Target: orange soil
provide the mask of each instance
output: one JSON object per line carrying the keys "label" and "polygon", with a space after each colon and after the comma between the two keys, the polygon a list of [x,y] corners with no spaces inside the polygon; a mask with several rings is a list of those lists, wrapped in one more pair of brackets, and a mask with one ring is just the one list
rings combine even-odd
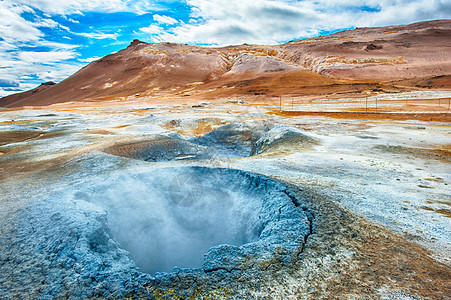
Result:
{"label": "orange soil", "polygon": [[279,115],[285,117],[310,116],[328,117],[340,119],[347,119],[370,120],[413,120],[428,121],[447,122],[451,122],[451,113],[394,113],[372,112],[364,113],[366,112],[315,112],[293,111],[272,111],[271,114]]}

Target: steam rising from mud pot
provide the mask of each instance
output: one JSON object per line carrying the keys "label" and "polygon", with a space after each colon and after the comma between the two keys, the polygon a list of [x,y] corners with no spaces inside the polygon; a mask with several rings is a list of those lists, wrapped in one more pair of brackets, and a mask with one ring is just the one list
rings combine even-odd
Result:
{"label": "steam rising from mud pot", "polygon": [[[207,169],[185,169],[169,168],[141,174],[123,175],[111,182],[97,185],[89,201],[105,209],[108,213],[108,222],[115,238],[123,248],[129,251],[136,264],[142,271],[153,274],[157,272],[170,272],[174,266],[183,267],[201,267],[204,254],[213,246],[223,244],[240,245],[257,240],[263,227],[259,218],[259,212],[262,208],[262,200],[263,196],[243,185],[243,179],[238,174],[207,171]],[[74,197],[78,198],[87,196],[84,192],[77,192]]]}

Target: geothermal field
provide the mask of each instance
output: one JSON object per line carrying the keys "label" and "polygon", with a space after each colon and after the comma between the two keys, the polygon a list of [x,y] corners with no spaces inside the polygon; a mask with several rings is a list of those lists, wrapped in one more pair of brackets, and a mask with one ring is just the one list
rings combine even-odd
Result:
{"label": "geothermal field", "polygon": [[0,299],[108,298],[115,299],[451,299],[451,108],[451,20],[381,28],[365,28],[274,46],[239,46],[208,48],[166,43],[152,44],[134,41],[128,48],[97,60],[58,84],[46,83],[33,90],[0,98]]}

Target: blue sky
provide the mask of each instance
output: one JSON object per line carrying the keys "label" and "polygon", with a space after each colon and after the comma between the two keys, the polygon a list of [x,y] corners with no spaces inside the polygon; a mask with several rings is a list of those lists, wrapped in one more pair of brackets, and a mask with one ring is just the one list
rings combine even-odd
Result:
{"label": "blue sky", "polygon": [[397,25],[427,20],[451,18],[451,0],[398,0],[394,1],[380,0],[305,1],[285,0],[188,0],[181,1],[161,0],[0,0],[0,96],[30,89],[46,81],[60,81],[69,76],[91,61],[124,48],[135,38],[147,42],[161,42],[165,41],[210,46],[217,46],[246,43],[253,44],[276,44],[291,40],[317,36],[355,27]]}

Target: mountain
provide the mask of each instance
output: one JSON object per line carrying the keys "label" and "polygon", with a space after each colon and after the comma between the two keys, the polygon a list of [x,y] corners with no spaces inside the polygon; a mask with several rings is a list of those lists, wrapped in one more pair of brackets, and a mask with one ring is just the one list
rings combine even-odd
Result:
{"label": "mountain", "polygon": [[326,36],[289,42],[281,45],[270,46],[256,45],[243,45],[213,48],[167,43],[150,44],[134,40],[127,48],[93,62],[58,84],[42,86],[27,92],[11,95],[0,99],[0,106],[11,107],[32,105],[36,106],[73,101],[95,101],[142,96],[195,97],[199,99],[206,99],[236,96],[244,96],[250,99],[266,96],[288,95],[293,96],[348,93],[357,94],[389,89],[416,88],[451,88],[451,20],[437,20],[406,25],[375,28],[359,28]]}

